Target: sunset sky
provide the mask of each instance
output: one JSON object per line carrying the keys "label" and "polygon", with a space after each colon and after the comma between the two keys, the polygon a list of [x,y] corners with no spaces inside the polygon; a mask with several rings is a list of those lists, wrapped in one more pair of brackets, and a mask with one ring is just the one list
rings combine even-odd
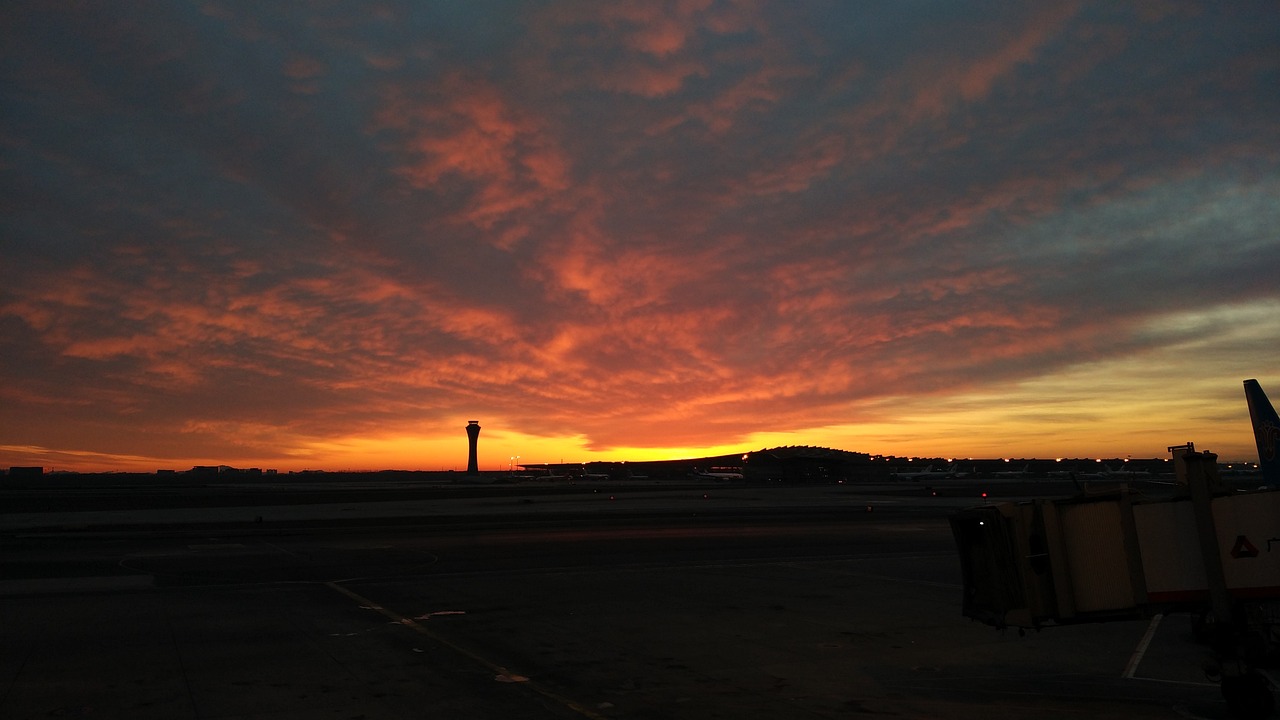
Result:
{"label": "sunset sky", "polygon": [[877,454],[977,457],[1167,457],[1166,446],[1191,441],[1228,459],[1256,459],[1241,380],[1255,377],[1280,400],[1280,10],[1275,0],[1218,2],[684,1],[79,2],[7,0],[0,19],[0,466],[147,471],[207,464],[287,469],[466,469],[466,421],[479,419],[482,470],[529,462],[683,458],[785,445],[816,445]]}

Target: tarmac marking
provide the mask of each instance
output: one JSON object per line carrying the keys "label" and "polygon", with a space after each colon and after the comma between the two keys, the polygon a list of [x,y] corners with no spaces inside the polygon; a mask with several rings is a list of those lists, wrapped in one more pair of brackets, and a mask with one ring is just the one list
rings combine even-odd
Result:
{"label": "tarmac marking", "polygon": [[245,545],[238,543],[206,543],[202,544],[191,544],[187,545],[187,549],[194,552],[215,551],[236,551],[245,549]]}
{"label": "tarmac marking", "polygon": [[263,540],[262,544],[273,549],[278,552],[284,554],[294,557],[298,557],[297,553],[286,549],[274,543]]}
{"label": "tarmac marking", "polygon": [[1122,677],[1126,679],[1132,679],[1150,644],[1163,617],[1163,614],[1156,614],[1153,618],[1143,637],[1131,657]]}
{"label": "tarmac marking", "polygon": [[1156,634],[1157,629],[1164,616],[1163,614],[1155,614],[1142,638],[1136,647],[1122,676],[1123,679],[1127,679],[1193,687],[1219,687],[1218,683],[1170,679],[1136,675],[1139,666]]}
{"label": "tarmac marking", "polygon": [[335,582],[325,582],[326,586],[356,602],[361,606],[375,611],[388,618],[473,661],[495,674],[495,680],[502,682],[517,682],[530,690],[590,720],[606,720],[605,716],[599,714],[574,701],[546,688],[524,676],[513,673],[506,668],[470,650],[448,640],[433,632],[421,624],[373,601]]}

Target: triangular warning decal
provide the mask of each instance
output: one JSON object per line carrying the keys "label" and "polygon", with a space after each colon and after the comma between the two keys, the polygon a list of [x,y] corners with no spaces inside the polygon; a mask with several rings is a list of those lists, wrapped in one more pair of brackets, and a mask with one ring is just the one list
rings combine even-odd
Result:
{"label": "triangular warning decal", "polygon": [[1251,558],[1259,556],[1259,550],[1243,535],[1239,535],[1230,553],[1232,557],[1237,559],[1244,558]]}

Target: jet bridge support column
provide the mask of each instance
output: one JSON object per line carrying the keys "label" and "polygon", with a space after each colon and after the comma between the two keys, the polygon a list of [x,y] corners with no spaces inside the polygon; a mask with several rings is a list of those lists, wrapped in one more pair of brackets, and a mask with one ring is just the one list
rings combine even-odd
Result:
{"label": "jet bridge support column", "polygon": [[1217,456],[1209,452],[1195,452],[1192,445],[1183,446],[1168,448],[1173,452],[1178,482],[1186,484],[1191,497],[1198,541],[1209,595],[1209,605],[1206,616],[1207,631],[1221,663],[1221,691],[1233,716],[1246,719],[1270,717],[1276,705],[1268,680],[1253,667],[1244,648],[1249,639],[1247,618],[1239,617],[1227,585],[1222,552],[1213,510],[1213,497],[1223,490],[1217,467]]}
{"label": "jet bridge support column", "polygon": [[[1209,618],[1217,627],[1227,628],[1232,619],[1232,605],[1227,587],[1212,506],[1213,493],[1221,485],[1216,468],[1216,455],[1208,452],[1202,453],[1194,452],[1194,445],[1188,444],[1181,454],[1174,452],[1175,466],[1178,482],[1187,486],[1192,500],[1198,541],[1206,577],[1210,601]],[[1170,451],[1182,450],[1182,447],[1173,447]]]}

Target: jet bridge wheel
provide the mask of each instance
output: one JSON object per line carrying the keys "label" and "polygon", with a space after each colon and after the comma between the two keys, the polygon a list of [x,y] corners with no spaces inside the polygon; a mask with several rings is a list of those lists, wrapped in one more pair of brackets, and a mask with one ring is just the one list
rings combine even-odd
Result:
{"label": "jet bridge wheel", "polygon": [[1259,673],[1250,672],[1245,674],[1223,676],[1221,683],[1221,690],[1230,712],[1233,716],[1242,720],[1260,720],[1271,716],[1275,709],[1275,701],[1267,679]]}

